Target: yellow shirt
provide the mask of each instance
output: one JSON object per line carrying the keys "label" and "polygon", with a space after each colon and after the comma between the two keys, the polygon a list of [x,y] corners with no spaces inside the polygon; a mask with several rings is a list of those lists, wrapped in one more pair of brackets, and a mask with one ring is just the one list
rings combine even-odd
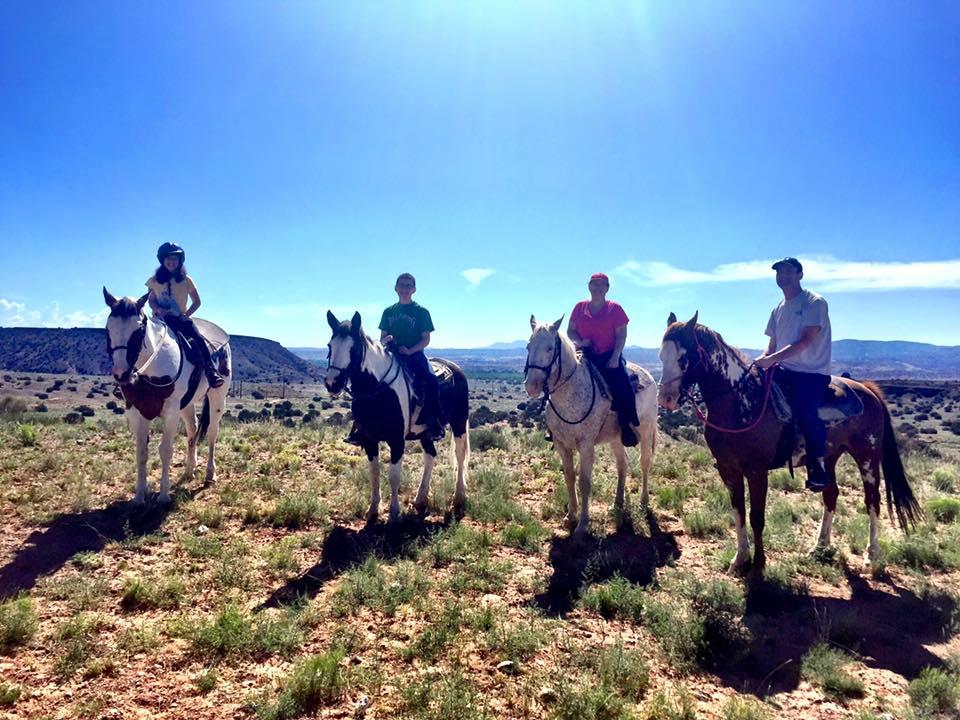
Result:
{"label": "yellow shirt", "polygon": [[181,281],[171,280],[166,283],[159,283],[152,275],[145,283],[159,306],[165,310],[184,315],[187,309],[190,295],[196,293],[196,288],[191,278],[187,276]]}

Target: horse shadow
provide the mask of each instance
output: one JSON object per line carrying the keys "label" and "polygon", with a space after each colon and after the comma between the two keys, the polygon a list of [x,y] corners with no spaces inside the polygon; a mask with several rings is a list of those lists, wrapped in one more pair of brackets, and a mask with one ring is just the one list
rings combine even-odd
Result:
{"label": "horse shadow", "polygon": [[397,523],[385,523],[369,524],[358,530],[342,525],[335,525],[324,541],[319,562],[297,577],[289,580],[282,586],[276,589],[256,610],[260,610],[287,605],[315,596],[326,583],[348,570],[361,564],[371,555],[387,560],[414,554],[416,547],[451,524],[453,517],[449,512],[443,521],[428,521],[414,514],[402,516]]}
{"label": "horse shadow", "polygon": [[40,578],[55,572],[79,552],[100,552],[109,542],[123,542],[155,533],[179,501],[191,498],[203,489],[205,485],[192,491],[176,488],[175,502],[164,504],[152,502],[142,506],[135,505],[130,501],[116,501],[103,508],[58,516],[30,534],[10,561],[0,569],[0,598],[9,597],[34,587]]}
{"label": "horse shadow", "polygon": [[939,667],[944,662],[924,646],[947,640],[947,630],[960,608],[953,596],[945,595],[924,598],[889,581],[885,589],[872,587],[863,577],[845,567],[844,571],[852,592],[850,599],[793,594],[766,580],[753,580],[747,588],[744,622],[751,636],[744,660],[714,670],[723,683],[739,691],[751,693],[760,697],[795,690],[799,684],[803,656],[818,642],[826,642],[855,654],[868,667],[887,670],[909,679],[928,666]]}
{"label": "horse shadow", "polygon": [[553,536],[548,559],[554,571],[547,589],[533,598],[534,604],[549,615],[564,617],[571,611],[587,586],[605,581],[617,574],[634,583],[648,586],[656,577],[656,568],[672,564],[680,557],[681,551],[674,535],[661,529],[653,513],[647,509],[645,518],[650,530],[649,536],[638,534],[630,518],[625,518],[614,533],[603,537],[588,535],[582,538]]}

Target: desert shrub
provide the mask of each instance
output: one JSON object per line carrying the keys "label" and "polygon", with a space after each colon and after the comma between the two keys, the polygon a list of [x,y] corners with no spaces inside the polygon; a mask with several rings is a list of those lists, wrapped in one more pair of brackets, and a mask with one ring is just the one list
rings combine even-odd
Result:
{"label": "desert shrub", "polygon": [[803,658],[801,668],[801,674],[803,678],[821,687],[825,694],[839,700],[843,700],[853,697],[862,697],[865,691],[864,684],[858,679],[848,674],[843,668],[850,663],[851,658],[842,652],[823,643],[818,643]]}
{"label": "desert shrub", "polygon": [[121,607],[130,610],[137,609],[172,608],[180,606],[186,594],[186,585],[182,579],[172,576],[161,578],[153,578],[129,577],[124,580],[121,596]]}
{"label": "desert shrub", "polygon": [[61,648],[61,653],[54,664],[54,669],[61,678],[69,678],[90,661],[91,654],[95,650],[101,624],[100,617],[80,614],[74,617],[60,625],[54,635],[54,641]]}
{"label": "desert shrub", "polygon": [[699,508],[683,516],[683,523],[687,533],[693,537],[700,538],[715,536],[723,536],[726,532],[729,522],[729,514],[720,514]]}
{"label": "desert shrub", "polygon": [[63,422],[67,424],[73,425],[82,423],[84,420],[84,416],[77,412],[71,412],[66,414],[63,418]]}
{"label": "desert shrub", "polygon": [[402,650],[401,655],[405,660],[410,661],[417,659],[428,662],[436,660],[444,649],[458,636],[464,621],[462,607],[457,603],[448,601],[440,612],[436,620],[429,625],[413,642]]}
{"label": "desert shrub", "polygon": [[257,390],[255,390],[251,392],[251,397],[256,400],[263,400],[265,399],[265,395],[261,392]]}
{"label": "desert shrub", "polygon": [[927,504],[927,510],[929,514],[939,522],[948,523],[954,522],[960,515],[960,499],[949,497],[943,497],[930,500]]}
{"label": "desert shrub", "polygon": [[485,428],[481,427],[476,429],[471,432],[470,441],[471,447],[476,450],[483,452],[493,449],[507,450],[509,446],[508,439],[500,427],[495,427]]}
{"label": "desert shrub", "polygon": [[291,529],[298,529],[324,520],[327,515],[327,509],[314,493],[305,492],[293,493],[282,496],[267,513],[266,518],[267,522],[276,527],[285,527]]}
{"label": "desert shrub", "polygon": [[723,708],[723,720],[771,720],[772,716],[766,706],[754,699],[739,696],[735,696],[730,698]]}
{"label": "desert shrub", "polygon": [[0,604],[0,653],[7,653],[13,648],[24,644],[30,640],[36,632],[38,623],[32,600],[25,594]]}
{"label": "desert shrub", "polygon": [[10,396],[0,397],[0,415],[13,416],[20,415],[27,411],[27,402],[21,398]]}
{"label": "desert shrub", "polygon": [[4,682],[0,682],[0,707],[5,707],[14,705],[19,699],[22,693],[22,689],[18,686]]}
{"label": "desert shrub", "polygon": [[35,425],[28,423],[17,423],[15,427],[15,435],[21,446],[26,447],[36,446],[38,442],[38,430]]}
{"label": "desert shrub", "polygon": [[504,545],[529,552],[536,552],[545,538],[550,535],[550,531],[535,519],[531,517],[520,522],[510,521],[501,532],[501,539]]}
{"label": "desert shrub", "polygon": [[642,720],[696,720],[697,716],[695,701],[687,688],[680,686],[671,690],[665,689],[658,690],[647,702],[641,716]]}
{"label": "desert shrub", "polygon": [[580,603],[586,608],[595,612],[608,619],[617,618],[633,620],[639,620],[642,616],[645,603],[645,593],[641,586],[635,584],[619,575],[615,575],[611,580],[605,583],[590,586],[584,594]]}
{"label": "desert shrub", "polygon": [[637,702],[643,698],[650,685],[649,672],[642,654],[638,651],[623,648],[622,641],[618,640],[615,644],[601,649],[591,659],[591,664],[602,685],[613,688],[628,701]]}
{"label": "desert shrub", "polygon": [[335,615],[346,616],[355,613],[362,607],[369,607],[390,616],[402,605],[424,596],[429,588],[429,580],[421,568],[412,562],[403,561],[392,567],[386,566],[372,554],[358,567],[346,573],[340,586],[334,594],[330,604]]}
{"label": "desert shrub", "polygon": [[94,409],[87,405],[81,405],[74,408],[75,411],[79,413],[84,417],[94,417],[95,413]]}
{"label": "desert shrub", "polygon": [[954,717],[960,703],[960,682],[957,677],[940,669],[928,667],[924,669],[916,679],[911,682],[908,688],[911,704],[916,710],[924,716],[932,716],[940,714],[947,716]]}
{"label": "desert shrub", "polygon": [[253,706],[260,720],[287,720],[310,714],[323,706],[334,702],[342,697],[346,688],[346,678],[341,664],[346,654],[340,649],[334,649],[324,654],[308,657],[297,664],[291,674],[280,682],[280,694],[275,703],[258,703]]}
{"label": "desert shrub", "polygon": [[950,466],[941,466],[934,469],[931,475],[931,482],[938,491],[951,493],[955,491],[957,485],[958,477],[956,470]]}
{"label": "desert shrub", "polygon": [[243,653],[250,649],[255,634],[250,617],[236,605],[231,604],[223,608],[210,620],[202,623],[192,629],[192,640],[195,649],[202,654],[215,657],[224,657]]}
{"label": "desert shrub", "polygon": [[40,413],[44,413],[48,412],[48,407],[43,403],[39,403],[33,407],[34,411]]}

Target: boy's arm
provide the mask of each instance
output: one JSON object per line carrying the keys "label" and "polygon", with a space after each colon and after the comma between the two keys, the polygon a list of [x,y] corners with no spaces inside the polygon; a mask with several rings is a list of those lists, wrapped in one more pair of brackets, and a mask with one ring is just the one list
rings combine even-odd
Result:
{"label": "boy's arm", "polygon": [[411,355],[421,351],[429,345],[431,332],[425,331],[421,335],[421,340],[415,345],[408,347],[401,347],[399,350],[400,353],[406,355]]}

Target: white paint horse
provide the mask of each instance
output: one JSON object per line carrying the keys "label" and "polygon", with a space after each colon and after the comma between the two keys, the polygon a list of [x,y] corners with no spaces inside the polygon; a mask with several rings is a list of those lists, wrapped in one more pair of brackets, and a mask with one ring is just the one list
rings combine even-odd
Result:
{"label": "white paint horse", "polygon": [[[628,467],[626,451],[621,441],[618,417],[612,407],[609,390],[601,392],[603,380],[599,373],[591,370],[588,360],[582,359],[569,338],[559,330],[563,318],[552,324],[538,323],[532,315],[530,321],[532,333],[527,349],[525,384],[529,397],[546,394],[546,422],[561,458],[568,491],[567,525],[574,528],[574,535],[582,535],[589,528],[589,507],[594,459],[594,445],[609,442],[616,460],[618,482],[614,507],[623,510],[625,497],[625,484]],[[648,476],[655,448],[657,424],[657,386],[649,372],[637,365],[627,362],[627,373],[639,377],[639,387],[635,400],[640,423],[637,428],[642,472],[641,502],[645,507],[649,503]],[[575,450],[579,452],[580,460],[579,477],[580,507],[578,520],[578,502],[575,486],[576,475],[573,458]]]}
{"label": "white paint horse", "polygon": [[[411,385],[397,356],[362,331],[360,313],[355,313],[350,321],[341,322],[329,311],[327,319],[333,334],[328,346],[329,354],[325,385],[332,396],[337,396],[350,382],[352,395],[352,411],[362,439],[362,446],[368,458],[370,471],[371,502],[367,517],[368,524],[375,522],[379,514],[380,490],[379,442],[386,442],[390,449],[389,477],[391,489],[389,522],[396,522],[400,515],[399,491],[405,440],[426,430],[418,421],[420,406],[413,403]],[[451,426],[457,466],[457,478],[453,506],[455,514],[462,514],[466,503],[466,478],[469,453],[468,392],[466,377],[458,366],[450,361],[434,359],[430,362],[449,371],[449,381],[440,383],[441,414]],[[419,514],[426,513],[432,471],[437,451],[432,440],[420,438],[424,453],[424,468],[414,507]]]}
{"label": "white paint horse", "polygon": [[[143,311],[148,296],[135,300],[128,297],[117,299],[103,288],[104,299],[111,311],[106,324],[108,352],[112,362],[112,373],[126,400],[128,421],[136,443],[137,478],[134,504],[144,504],[147,492],[147,457],[150,422],[157,417],[162,418],[163,432],[159,450],[162,466],[158,502],[170,503],[170,465],[180,418],[184,419],[187,435],[187,448],[184,476],[191,476],[196,466],[196,444],[206,433],[208,444],[206,484],[215,480],[215,446],[229,388],[231,356],[229,343],[213,354],[213,361],[219,363],[219,372],[228,380],[220,388],[210,389],[202,369],[193,364],[182,350],[169,326],[161,320],[147,318]],[[194,404],[202,396],[204,403],[199,428]]]}

